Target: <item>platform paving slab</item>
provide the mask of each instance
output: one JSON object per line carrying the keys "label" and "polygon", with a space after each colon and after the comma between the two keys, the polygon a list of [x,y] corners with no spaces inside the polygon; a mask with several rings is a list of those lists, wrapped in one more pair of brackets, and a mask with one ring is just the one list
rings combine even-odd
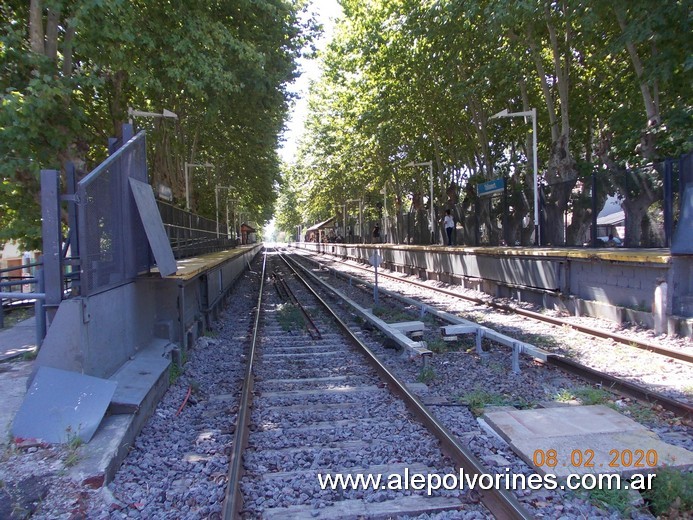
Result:
{"label": "platform paving slab", "polygon": [[336,502],[323,508],[318,509],[308,505],[302,505],[279,508],[266,509],[262,514],[262,518],[267,519],[287,520],[292,519],[329,519],[362,518],[385,519],[408,515],[431,514],[438,512],[460,509],[464,506],[458,498],[450,497],[438,497],[407,496],[394,500],[369,503],[359,499]]}
{"label": "platform paving slab", "polygon": [[[518,455],[541,474],[553,473],[560,479],[572,474],[603,473],[618,473],[625,476],[637,473],[648,473],[665,466],[684,469],[693,467],[693,452],[665,443],[644,426],[608,407],[600,405],[526,410],[510,410],[492,411],[483,415],[486,423],[508,443]],[[555,466],[550,466],[548,456],[549,450],[555,450]]]}

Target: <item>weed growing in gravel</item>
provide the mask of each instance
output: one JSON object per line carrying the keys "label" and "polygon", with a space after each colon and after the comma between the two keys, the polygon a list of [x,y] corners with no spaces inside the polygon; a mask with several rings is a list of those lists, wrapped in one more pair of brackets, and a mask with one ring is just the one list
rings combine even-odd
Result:
{"label": "weed growing in gravel", "polygon": [[297,330],[303,328],[305,325],[304,318],[299,309],[294,305],[290,303],[286,303],[278,306],[277,317],[279,323],[283,330],[287,331]]}
{"label": "weed growing in gravel", "polygon": [[657,416],[655,412],[648,406],[638,403],[634,403],[626,409],[627,415],[628,415],[635,420],[641,423],[647,423],[654,422]]}
{"label": "weed growing in gravel", "polygon": [[422,367],[417,378],[418,382],[426,384],[435,379],[436,375],[435,371],[432,366],[426,366]]}
{"label": "weed growing in gravel", "polygon": [[498,406],[507,404],[507,402],[503,395],[491,393],[480,389],[476,389],[471,392],[464,394],[459,398],[459,402],[467,405],[474,414],[474,415],[479,416],[483,414],[485,406]]}
{"label": "weed growing in gravel", "polygon": [[512,402],[512,405],[516,408],[521,409],[519,410],[529,409],[533,409],[537,407],[537,403],[526,399],[523,397],[519,397],[518,399]]}
{"label": "weed growing in gravel", "polygon": [[64,461],[65,467],[72,467],[80,460],[79,449],[83,444],[83,441],[78,432],[74,432],[69,425],[66,430],[67,439],[66,446],[68,452]]}
{"label": "weed growing in gravel", "polygon": [[442,338],[435,338],[431,340],[426,341],[428,349],[434,352],[434,353],[441,354],[449,351],[454,344],[449,342],[444,341]]}
{"label": "weed growing in gravel", "polygon": [[607,404],[612,398],[610,393],[600,388],[588,387],[583,387],[574,391],[575,396],[585,405]]}
{"label": "weed growing in gravel", "polygon": [[693,397],[693,386],[684,386],[682,390],[685,395],[689,397]]}
{"label": "weed growing in gravel", "polygon": [[567,402],[571,401],[575,399],[575,397],[571,391],[567,389],[560,389],[554,396],[554,401],[561,402]]}
{"label": "weed growing in gravel", "polygon": [[35,348],[23,353],[22,358],[23,361],[30,361],[35,360],[38,354],[38,350],[39,349]]}
{"label": "weed growing in gravel", "polygon": [[171,363],[169,370],[169,384],[171,385],[175,383],[175,382],[182,373],[183,369],[179,367],[177,363]]}
{"label": "weed growing in gravel", "polygon": [[619,512],[622,517],[629,517],[632,507],[629,492],[625,489],[608,489],[594,489],[589,491],[588,494],[592,502],[598,505],[609,507]]}
{"label": "weed growing in gravel", "polygon": [[661,469],[657,471],[657,476],[652,482],[652,489],[643,491],[642,494],[648,504],[654,515],[658,516],[668,514],[668,518],[685,518],[687,513],[693,510],[693,473],[687,472],[682,472],[672,469]]}

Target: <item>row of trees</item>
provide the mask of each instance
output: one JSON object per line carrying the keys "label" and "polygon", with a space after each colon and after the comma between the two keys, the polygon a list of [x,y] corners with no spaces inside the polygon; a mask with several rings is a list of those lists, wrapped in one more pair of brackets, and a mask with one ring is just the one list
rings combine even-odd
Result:
{"label": "row of trees", "polygon": [[[538,167],[545,192],[546,243],[578,242],[592,220],[589,177],[597,170],[601,193],[620,195],[625,201],[627,238],[634,246],[639,242],[641,225],[653,203],[661,198],[661,178],[650,165],[662,158],[689,151],[692,126],[690,4],[682,0],[521,0],[342,0],[344,12],[336,36],[323,56],[324,76],[312,89],[307,133],[297,163],[288,171],[280,202],[279,226],[290,234],[300,224],[342,214],[344,201],[364,197],[375,206],[386,183],[393,207],[426,214],[428,169],[407,167],[407,163],[433,160],[435,175],[434,206],[462,208],[462,218],[473,218],[476,183],[505,176],[511,186],[508,221],[514,239],[527,243],[534,226],[521,223],[528,214],[532,218],[532,125],[519,119],[488,119],[504,107],[514,112],[538,109]],[[650,172],[625,185],[623,171],[631,166]],[[487,229],[498,229],[491,215],[482,204],[479,217]],[[565,211],[573,214],[567,237],[562,237]]]}
{"label": "row of trees", "polygon": [[276,150],[291,99],[287,86],[297,75],[296,60],[315,34],[315,22],[302,16],[304,0],[237,0],[233,2],[214,0],[161,2],[154,0],[4,0],[0,5],[0,94],[2,101],[0,127],[0,239],[20,239],[26,247],[40,247],[39,169],[61,169],[69,160],[85,173],[105,157],[108,136],[120,136],[122,124],[128,120],[128,107],[160,114],[164,108],[178,114],[178,120],[136,119],[136,127],[148,129],[150,176],[153,185],[167,185],[181,206],[185,203],[184,162],[211,163],[216,167],[205,176],[199,170],[193,173],[193,209],[212,218],[214,214],[214,185],[233,186],[236,192],[223,191],[222,195],[239,200],[245,214],[260,222],[270,217],[281,166]]}

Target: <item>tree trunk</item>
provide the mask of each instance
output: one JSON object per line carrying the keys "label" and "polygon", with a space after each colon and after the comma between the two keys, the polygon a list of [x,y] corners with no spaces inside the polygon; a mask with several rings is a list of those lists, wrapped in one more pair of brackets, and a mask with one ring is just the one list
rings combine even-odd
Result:
{"label": "tree trunk", "polygon": [[642,245],[642,226],[643,218],[646,214],[649,207],[654,201],[650,193],[644,192],[636,197],[625,200],[622,205],[625,213],[625,238],[624,245],[627,247],[637,247]]}
{"label": "tree trunk", "polygon": [[45,53],[44,35],[43,16],[43,12],[41,0],[30,0],[30,9],[29,30],[31,51],[41,54]]}
{"label": "tree trunk", "polygon": [[[641,60],[637,52],[637,48],[632,40],[626,36],[625,41],[625,45],[630,57],[638,80],[646,111],[647,121],[647,127],[643,132],[638,150],[641,156],[649,160],[656,160],[657,156],[657,151],[656,136],[651,130],[660,125],[660,115],[658,103],[655,101],[658,96],[655,84],[655,96],[651,93],[650,88],[644,76],[644,68]],[[622,32],[625,37],[627,30],[627,25],[625,12],[619,4],[615,4],[614,9],[618,22]]]}
{"label": "tree trunk", "polygon": [[60,7],[56,8],[49,8],[47,11],[47,18],[45,44],[45,55],[55,63],[57,61],[58,39],[58,27],[60,19]]}

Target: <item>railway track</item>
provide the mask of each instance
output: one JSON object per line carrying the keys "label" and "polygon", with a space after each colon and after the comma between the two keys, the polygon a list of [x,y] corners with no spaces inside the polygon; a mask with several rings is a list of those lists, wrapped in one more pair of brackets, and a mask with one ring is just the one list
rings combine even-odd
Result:
{"label": "railway track", "polygon": [[[459,474],[459,470],[471,475],[487,472],[483,466],[368,349],[300,274],[290,269],[277,254],[266,254],[262,279],[272,281],[273,289],[266,284],[260,291],[254,329],[239,409],[223,514],[223,518],[303,518],[384,517],[460,509],[498,518],[532,518],[511,493],[493,488],[477,494],[465,488],[437,492],[430,496],[422,490],[395,489],[414,472],[434,481],[446,475]],[[338,475],[382,477],[395,485],[382,489],[322,489],[319,479]],[[300,300],[305,314],[290,314]]]}
{"label": "railway track", "polygon": [[[546,362],[563,370],[605,388],[651,404],[660,406],[687,420],[691,420],[693,416],[693,406],[637,384],[625,380],[619,377],[596,370],[560,355],[548,354],[546,358]],[[404,283],[423,288],[427,290],[484,305],[489,305],[494,308],[509,312],[554,325],[565,325],[564,320],[560,320],[524,310],[502,305],[476,298],[471,298],[446,289],[434,287],[411,280],[406,280],[385,274],[380,270],[379,276],[395,280],[400,283]],[[599,338],[613,339],[619,343],[637,347],[669,358],[687,362],[693,362],[693,357],[683,352],[656,346],[643,342],[635,345],[631,345],[634,341],[624,337],[586,327],[568,324],[572,328],[586,334],[590,334]],[[396,293],[385,292],[395,298],[399,298],[406,304],[420,306],[424,304],[405,297],[399,297]],[[373,271],[364,267],[349,265],[371,275]],[[306,258],[322,267],[319,261],[301,254],[299,258]],[[350,285],[355,279],[348,274],[340,273],[340,275],[350,280]]]}
{"label": "railway track", "polygon": [[[464,300],[480,305],[526,317],[538,321],[549,324],[572,329],[593,337],[612,340],[617,343],[659,354],[666,357],[693,364],[693,354],[657,345],[651,342],[638,339],[572,322],[564,319],[548,316],[525,309],[463,294],[458,292],[439,287],[434,287],[424,283],[387,274],[381,270],[378,275],[401,283],[405,283],[459,299]],[[372,273],[370,268],[351,263],[348,267],[361,270],[365,273]],[[331,258],[332,262],[346,264],[337,258]]]}

